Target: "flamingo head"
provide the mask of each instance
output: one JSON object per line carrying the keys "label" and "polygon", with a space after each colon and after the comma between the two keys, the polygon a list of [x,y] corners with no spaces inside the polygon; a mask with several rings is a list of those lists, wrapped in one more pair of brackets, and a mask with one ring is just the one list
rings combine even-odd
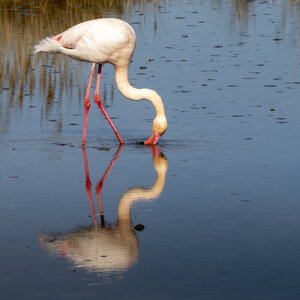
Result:
{"label": "flamingo head", "polygon": [[156,116],[154,120],[153,121],[152,131],[152,135],[148,140],[144,141],[144,144],[157,144],[158,141],[160,137],[164,134],[167,129],[167,120],[164,114],[159,116]]}

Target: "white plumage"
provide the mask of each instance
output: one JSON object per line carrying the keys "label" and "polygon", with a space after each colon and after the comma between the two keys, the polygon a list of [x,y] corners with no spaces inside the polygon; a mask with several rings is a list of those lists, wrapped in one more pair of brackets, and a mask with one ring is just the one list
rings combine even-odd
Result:
{"label": "white plumage", "polygon": [[143,143],[148,144],[156,144],[159,138],[167,130],[167,121],[165,115],[164,106],[160,96],[155,91],[148,89],[137,89],[131,86],[128,80],[128,69],[135,48],[136,40],[136,36],[132,27],[127,23],[121,20],[112,18],[106,18],[87,21],[76,25],[61,33],[53,37],[48,37],[40,41],[34,48],[34,53],[44,52],[47,53],[60,53],[71,57],[76,60],[88,62],[92,63],[90,79],[85,100],[85,118],[82,145],[85,145],[87,120],[88,118],[88,112],[90,105],[89,100],[92,78],[94,72],[95,64],[99,64],[95,96],[94,100],[102,111],[122,144],[123,142],[112,122],[103,108],[99,95],[99,90],[102,64],[109,63],[113,64],[116,70],[116,81],[119,91],[126,97],[132,100],[140,100],[145,99],[151,101],[156,111],[156,116],[153,122],[152,132],[152,136]]}

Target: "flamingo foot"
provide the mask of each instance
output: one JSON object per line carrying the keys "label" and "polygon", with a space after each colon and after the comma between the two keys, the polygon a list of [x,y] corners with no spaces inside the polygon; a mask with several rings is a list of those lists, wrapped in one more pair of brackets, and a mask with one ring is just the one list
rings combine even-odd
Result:
{"label": "flamingo foot", "polygon": [[157,144],[158,141],[160,137],[161,136],[157,133],[153,133],[152,135],[148,140],[144,141],[144,144],[147,145],[153,145]]}

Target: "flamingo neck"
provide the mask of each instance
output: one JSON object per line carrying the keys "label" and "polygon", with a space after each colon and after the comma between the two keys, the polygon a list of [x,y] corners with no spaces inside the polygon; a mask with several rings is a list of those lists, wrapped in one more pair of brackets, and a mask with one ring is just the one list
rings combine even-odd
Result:
{"label": "flamingo neck", "polygon": [[116,70],[115,74],[117,86],[122,95],[133,101],[137,101],[146,99],[152,103],[156,111],[156,115],[159,116],[165,116],[165,112],[163,103],[161,97],[153,90],[145,88],[138,89],[133,87],[129,82],[128,77],[128,73],[129,65],[124,65],[126,66],[115,66]]}

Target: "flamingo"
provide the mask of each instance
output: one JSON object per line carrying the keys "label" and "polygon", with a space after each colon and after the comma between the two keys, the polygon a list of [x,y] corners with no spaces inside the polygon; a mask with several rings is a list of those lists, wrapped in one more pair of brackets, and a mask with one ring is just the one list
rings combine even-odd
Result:
{"label": "flamingo", "polygon": [[34,48],[34,53],[58,53],[66,55],[76,60],[92,63],[91,68],[88,85],[84,102],[85,111],[84,116],[84,124],[82,140],[82,146],[85,146],[88,117],[88,113],[90,106],[90,94],[95,65],[98,64],[98,69],[96,87],[94,100],[101,110],[112,128],[118,139],[121,145],[124,143],[116,128],[103,107],[99,94],[100,83],[102,64],[109,63],[115,67],[115,78],[117,86],[122,95],[131,100],[137,101],[145,99],[151,102],[156,111],[156,115],[153,121],[152,134],[150,138],[144,141],[144,144],[156,144],[167,128],[167,121],[165,113],[163,101],[156,91],[145,88],[139,89],[135,88],[129,83],[128,76],[129,67],[136,43],[136,36],[132,27],[127,23],[119,19],[111,18],[103,18],[88,21],[78,24],[53,37],[47,37],[39,42]]}

